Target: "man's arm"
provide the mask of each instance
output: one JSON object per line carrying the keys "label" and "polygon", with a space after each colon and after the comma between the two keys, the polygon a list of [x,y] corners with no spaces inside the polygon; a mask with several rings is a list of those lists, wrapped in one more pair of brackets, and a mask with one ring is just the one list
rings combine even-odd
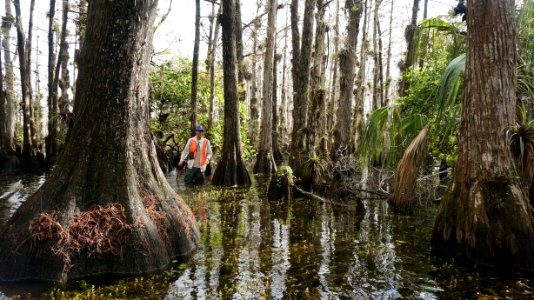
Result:
{"label": "man's arm", "polygon": [[181,154],[180,162],[186,161],[185,160],[188,156],[189,155],[190,141],[192,139],[188,139],[188,140]]}
{"label": "man's arm", "polygon": [[208,140],[207,144],[206,155],[207,160],[210,161],[212,157],[212,153],[211,142]]}

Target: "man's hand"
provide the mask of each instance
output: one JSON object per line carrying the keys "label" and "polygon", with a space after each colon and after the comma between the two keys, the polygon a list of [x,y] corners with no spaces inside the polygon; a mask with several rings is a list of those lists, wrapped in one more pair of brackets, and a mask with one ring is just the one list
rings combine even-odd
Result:
{"label": "man's hand", "polygon": [[178,165],[180,167],[182,167],[184,161],[182,160],[181,160]]}

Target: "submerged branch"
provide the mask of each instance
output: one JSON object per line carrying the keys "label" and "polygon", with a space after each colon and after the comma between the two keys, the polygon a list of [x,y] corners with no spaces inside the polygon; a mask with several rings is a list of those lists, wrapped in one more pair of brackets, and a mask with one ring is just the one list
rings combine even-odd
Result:
{"label": "submerged branch", "polygon": [[308,198],[325,203],[335,205],[349,207],[357,206],[359,204],[350,204],[335,202],[324,198],[309,192],[303,190],[295,185],[294,184],[293,189],[296,191],[300,193]]}

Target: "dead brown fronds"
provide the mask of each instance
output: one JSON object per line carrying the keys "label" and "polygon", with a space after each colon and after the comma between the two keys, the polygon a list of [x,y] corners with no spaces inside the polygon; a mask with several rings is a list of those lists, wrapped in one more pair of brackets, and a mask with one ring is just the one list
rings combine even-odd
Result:
{"label": "dead brown fronds", "polygon": [[38,220],[30,223],[29,229],[31,236],[33,245],[37,247],[40,243],[47,242],[50,246],[50,250],[56,255],[62,258],[64,264],[64,268],[68,269],[72,266],[71,259],[73,253],[79,254],[83,253],[90,257],[96,254],[117,256],[122,255],[123,246],[128,242],[128,234],[132,228],[126,221],[126,215],[125,208],[120,204],[109,204],[106,206],[95,205],[91,209],[74,213],[68,219],[65,227],[59,221],[60,211],[50,211],[41,213]]}
{"label": "dead brown fronds", "polygon": [[392,204],[395,210],[409,210],[416,201],[416,185],[419,168],[427,154],[427,146],[428,128],[424,127],[406,149],[401,160],[398,165],[394,188],[394,195],[392,200]]}

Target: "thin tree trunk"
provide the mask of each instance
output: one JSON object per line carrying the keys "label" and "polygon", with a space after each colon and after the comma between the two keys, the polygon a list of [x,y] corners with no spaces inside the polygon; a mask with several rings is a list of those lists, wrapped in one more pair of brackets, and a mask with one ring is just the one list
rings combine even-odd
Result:
{"label": "thin tree trunk", "polygon": [[394,0],[391,0],[390,12],[389,27],[388,47],[387,54],[386,73],[385,78],[386,82],[385,83],[385,105],[389,105],[390,101],[390,89],[392,81],[391,75],[391,71],[392,49],[392,44],[393,22],[393,16],[394,4]]}
{"label": "thin tree trunk", "polygon": [[359,149],[361,133],[363,128],[364,119],[363,112],[365,99],[365,95],[367,90],[367,63],[369,51],[369,41],[368,37],[370,18],[371,14],[369,9],[371,0],[365,0],[363,11],[364,20],[362,28],[362,39],[360,47],[360,57],[359,70],[356,82],[357,91],[356,92],[354,112],[354,126],[353,124],[354,131],[352,135],[351,151]]}
{"label": "thin tree trunk", "polygon": [[516,48],[514,10],[514,0],[469,0],[467,4],[469,15],[467,19],[467,56],[464,95],[462,101],[462,106],[458,157],[454,177],[441,203],[435,223],[432,244],[435,248],[455,251],[479,264],[494,266],[501,268],[534,271],[534,236],[532,210],[527,196],[521,188],[508,141],[508,129],[515,123],[516,93]]}
{"label": "thin tree trunk", "polygon": [[[8,138],[7,132],[6,111],[6,102],[4,90],[4,78],[1,66],[0,69],[0,169],[7,160],[8,154],[7,148],[9,147],[10,142]],[[0,66],[2,65],[1,48],[0,50]]]}
{"label": "thin tree trunk", "polygon": [[[426,42],[423,46],[422,52],[423,50],[425,54],[426,54],[428,50],[429,41],[430,37],[430,30],[427,29],[426,31],[425,38]],[[423,15],[423,19],[427,19],[428,15],[428,0],[424,0],[424,6]],[[424,60],[422,56],[419,61],[419,66],[421,69],[424,65]]]}
{"label": "thin tree trunk", "polygon": [[199,55],[200,33],[200,0],[195,0],[196,13],[195,16],[195,34],[193,55],[192,68],[191,96],[190,103],[190,122],[191,134],[193,137],[195,130],[197,123],[197,110],[198,78],[198,65]]}
{"label": "thin tree trunk", "polygon": [[420,0],[414,0],[412,8],[412,15],[410,24],[406,27],[405,32],[405,38],[407,45],[407,49],[406,56],[404,61],[401,65],[400,69],[402,77],[399,83],[399,96],[403,96],[409,87],[406,81],[405,74],[414,63],[416,46],[415,39],[415,33],[417,25],[417,21],[419,8]]}
{"label": "thin tree trunk", "polygon": [[268,12],[268,19],[266,41],[264,59],[262,97],[262,117],[260,135],[260,146],[256,161],[253,170],[254,173],[269,174],[276,173],[277,169],[273,154],[273,96],[273,76],[274,56],[276,44],[275,38],[277,13],[277,0],[269,0],[267,8]]}
{"label": "thin tree trunk", "polygon": [[252,73],[251,78],[252,82],[251,87],[251,91],[250,106],[249,111],[250,119],[249,136],[251,143],[255,148],[259,146],[258,141],[260,118],[260,104],[258,98],[258,77],[259,71],[257,66],[258,54],[258,33],[260,29],[261,25],[261,20],[259,14],[259,9],[261,6],[259,2],[257,2],[256,7],[256,16],[253,22],[253,28],[251,33],[253,42],[252,65]]}
{"label": "thin tree trunk", "polygon": [[236,0],[236,13],[235,20],[236,42],[236,49],[238,65],[238,85],[239,101],[246,101],[246,84],[245,75],[246,71],[244,61],[244,56],[243,52],[244,48],[243,44],[242,29],[241,4],[240,0]]}
{"label": "thin tree trunk", "polygon": [[[272,147],[273,155],[275,162],[282,162],[284,158],[280,149],[280,130],[281,130],[279,114],[278,93],[278,63],[281,57],[277,54],[275,45],[274,59],[273,64],[273,73],[272,96],[272,139],[273,143]],[[276,42],[276,36],[275,39]]]}
{"label": "thin tree trunk", "polygon": [[302,36],[301,42],[299,37],[298,10],[298,0],[292,0],[291,5],[291,21],[292,33],[293,55],[293,83],[294,87],[293,92],[293,123],[290,162],[296,176],[300,176],[302,159],[308,149],[306,143],[308,131],[308,117],[307,119],[310,73],[310,69],[312,54],[313,36],[314,16],[314,12],[316,5],[316,0],[306,0],[305,3]]}
{"label": "thin tree trunk", "polygon": [[287,63],[288,41],[288,11],[286,8],[286,14],[284,32],[284,44],[282,60],[283,60],[282,72],[281,93],[281,101],[279,114],[280,118],[279,139],[280,146],[283,150],[281,151],[286,151],[288,145],[285,141],[287,140],[288,132],[287,120],[288,102],[288,94],[287,71]]}
{"label": "thin tree trunk", "polygon": [[[48,135],[46,139],[46,155],[47,165],[50,166],[54,165],[57,157],[58,147],[59,130],[58,121],[59,117],[57,88],[58,88],[56,79],[57,73],[56,58],[54,32],[54,21],[56,4],[55,0],[50,0],[49,17],[48,40],[48,118]],[[59,62],[57,64],[59,67]]]}
{"label": "thin tree trunk", "polygon": [[[17,47],[19,58],[19,64],[21,84],[23,121],[23,134],[22,157],[23,168],[26,170],[31,170],[35,168],[34,162],[35,148],[33,140],[34,134],[35,132],[33,122],[33,111],[32,107],[30,58],[31,48],[31,34],[28,35],[28,39],[26,39],[21,15],[20,0],[14,0],[13,2],[15,7],[17,35]],[[33,11],[35,0],[31,0],[30,10]],[[33,26],[32,21],[30,21],[30,28]],[[30,13],[30,19],[34,14]]]}
{"label": "thin tree trunk", "polygon": [[331,70],[332,77],[330,87],[330,91],[331,91],[329,99],[328,115],[327,128],[325,135],[330,137],[328,141],[329,146],[328,147],[329,149],[333,149],[332,145],[331,145],[334,139],[334,125],[336,121],[336,111],[337,107],[336,103],[337,99],[338,70],[339,57],[338,52],[340,40],[339,33],[339,22],[340,0],[336,0],[336,8],[334,30],[334,48],[331,66],[332,72]]}
{"label": "thin tree trunk", "polygon": [[79,49],[75,49],[74,66],[74,71],[73,73],[75,79],[76,77],[76,70],[79,66],[79,59],[80,61],[79,54],[80,50],[83,45],[87,23],[87,9],[88,5],[87,0],[79,0],[78,7],[78,20],[76,23],[76,36],[78,37],[78,41]]}
{"label": "thin tree trunk", "polygon": [[210,39],[210,45],[208,53],[208,67],[210,86],[209,108],[208,113],[208,130],[213,128],[214,111],[215,89],[215,63],[216,51],[218,43],[219,29],[219,16],[221,12],[221,7],[220,5],[216,14],[214,8],[212,12],[212,28],[210,32],[213,35]]}
{"label": "thin tree trunk", "polygon": [[212,179],[212,184],[219,186],[250,186],[251,183],[249,175],[242,158],[241,132],[240,127],[239,104],[237,69],[236,34],[235,26],[236,24],[236,0],[224,0],[221,18],[223,53],[224,85],[224,120],[223,147],[220,160],[218,164]]}
{"label": "thin tree trunk", "polygon": [[336,124],[334,132],[335,143],[335,147],[331,153],[333,159],[343,154],[347,155],[350,150],[351,131],[352,119],[352,104],[354,96],[354,82],[355,76],[356,54],[358,39],[360,21],[363,8],[361,0],[350,0],[346,1],[345,8],[349,15],[349,21],[347,25],[347,36],[344,47],[341,51],[339,58],[340,80],[339,78],[340,93],[337,111]]}
{"label": "thin tree trunk", "polygon": [[66,114],[70,112],[69,105],[70,107],[70,103],[68,95],[68,90],[70,87],[70,81],[68,65],[69,57],[69,44],[67,41],[68,30],[67,29],[69,6],[69,0],[63,0],[63,9],[61,33],[59,54],[58,59],[58,67],[61,67],[61,79],[59,79],[59,73],[57,79],[59,80],[58,84],[61,90],[61,96],[58,104],[59,110],[62,114]]}
{"label": "thin tree trunk", "polygon": [[373,16],[374,21],[373,32],[373,58],[374,62],[373,69],[373,110],[381,107],[385,105],[384,94],[383,95],[384,87],[383,73],[382,52],[382,36],[380,25],[379,14],[379,10],[382,0],[375,0],[375,6]]}
{"label": "thin tree trunk", "polygon": [[[147,77],[150,58],[152,33],[157,1],[146,0],[133,3],[129,0],[93,0],[89,9],[86,41],[81,51],[81,60],[74,111],[76,118],[58,163],[41,188],[24,202],[0,231],[0,281],[34,280],[66,282],[72,280],[104,274],[125,275],[152,273],[168,268],[172,260],[189,255],[199,241],[199,234],[194,216],[182,200],[167,182],[158,164],[149,125],[148,84]],[[47,227],[53,222],[54,229]]]}
{"label": "thin tree trunk", "polygon": [[47,165],[52,166],[55,162],[58,145],[58,122],[57,86],[54,86],[55,80],[56,55],[55,53],[54,28],[56,1],[54,0],[50,0],[49,12],[48,35],[48,135],[46,139],[46,153]]}
{"label": "thin tree trunk", "polygon": [[307,143],[309,150],[316,149],[320,141],[322,132],[321,128],[324,123],[323,117],[325,112],[325,107],[326,96],[324,72],[323,72],[325,60],[326,45],[325,44],[325,37],[327,29],[327,25],[324,18],[326,7],[324,0],[317,0],[315,47],[313,57],[313,65],[311,69],[310,96],[311,104],[308,113],[308,139]]}
{"label": "thin tree trunk", "polygon": [[16,100],[14,96],[14,70],[11,57],[10,36],[12,25],[15,19],[14,18],[11,11],[11,1],[5,1],[5,16],[2,22],[2,33],[3,37],[2,42],[4,61],[5,77],[4,75],[5,89],[6,115],[6,138],[8,139],[9,143],[7,151],[14,155],[15,151],[15,134],[16,112]]}

